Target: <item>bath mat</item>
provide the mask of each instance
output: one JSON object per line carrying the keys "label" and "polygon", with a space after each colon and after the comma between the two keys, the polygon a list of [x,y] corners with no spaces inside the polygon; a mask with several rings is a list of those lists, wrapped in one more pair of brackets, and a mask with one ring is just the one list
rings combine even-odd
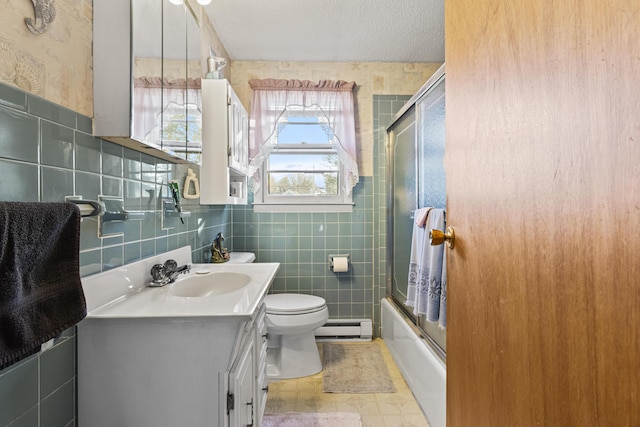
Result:
{"label": "bath mat", "polygon": [[323,348],[323,391],[329,393],[391,393],[396,391],[379,347],[375,344],[356,344],[324,343]]}
{"label": "bath mat", "polygon": [[266,427],[357,427],[362,427],[360,414],[356,413],[334,412],[336,413],[296,413],[274,414],[264,414],[262,421],[261,426]]}

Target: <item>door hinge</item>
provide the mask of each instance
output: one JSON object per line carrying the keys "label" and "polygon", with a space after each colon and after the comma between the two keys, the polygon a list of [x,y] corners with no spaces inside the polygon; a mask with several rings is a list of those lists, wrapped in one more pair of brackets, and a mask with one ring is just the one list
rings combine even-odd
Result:
{"label": "door hinge", "polygon": [[227,399],[226,406],[227,414],[229,414],[231,410],[234,410],[235,405],[235,401],[234,394],[230,393],[227,394]]}
{"label": "door hinge", "polygon": [[250,424],[247,424],[247,427],[251,427],[254,425],[253,410],[253,399],[251,399],[251,401],[246,403],[247,407],[247,419],[250,420]]}

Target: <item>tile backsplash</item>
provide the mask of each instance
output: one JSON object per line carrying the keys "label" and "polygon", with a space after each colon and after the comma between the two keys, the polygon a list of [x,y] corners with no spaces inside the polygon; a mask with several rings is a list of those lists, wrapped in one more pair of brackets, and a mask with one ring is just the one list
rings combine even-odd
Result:
{"label": "tile backsplash", "polygon": [[[61,202],[68,196],[80,196],[88,200],[97,200],[100,195],[124,199],[124,210],[139,213],[141,219],[112,223],[122,235],[99,239],[97,218],[84,218],[81,224],[80,269],[83,276],[106,270],[190,244],[194,262],[208,262],[210,245],[217,232],[224,232],[231,249],[231,206],[201,206],[197,200],[183,200],[183,209],[192,213],[182,224],[178,219],[164,221],[161,215],[161,198],[168,195],[168,182],[174,178],[182,187],[188,166],[174,164],[92,136],[92,119],[0,82],[0,201]],[[0,426],[54,426],[77,425],[75,417],[75,328],[71,328],[58,339],[52,349],[31,357],[0,371]]]}
{"label": "tile backsplash", "polygon": [[0,86],[0,201],[38,201],[57,202],[64,201],[66,196],[79,196],[88,200],[97,200],[100,195],[123,199],[125,210],[141,214],[141,219],[125,221],[120,224],[122,236],[99,238],[97,218],[84,218],[81,227],[81,275],[92,274],[186,245],[192,245],[194,262],[201,262],[207,258],[208,247],[218,231],[227,234],[230,230],[231,206],[202,206],[196,201],[183,200],[184,210],[192,212],[192,216],[184,219],[184,225],[177,220],[163,221],[161,214],[161,199],[168,197],[168,181],[175,179],[182,185],[188,166],[174,164],[93,136],[91,119],[9,86]]}
{"label": "tile backsplash", "polygon": [[[372,196],[372,178],[360,176],[360,182],[353,188],[353,213],[254,213],[252,206],[234,207],[232,218],[233,245],[236,250],[255,252],[257,262],[281,262],[280,269],[271,288],[271,292],[295,292],[311,294],[326,298],[330,318],[372,318],[373,303],[371,289],[373,277],[372,234],[373,215]],[[351,263],[349,272],[339,273],[330,272],[328,256],[332,254],[349,254]]]}

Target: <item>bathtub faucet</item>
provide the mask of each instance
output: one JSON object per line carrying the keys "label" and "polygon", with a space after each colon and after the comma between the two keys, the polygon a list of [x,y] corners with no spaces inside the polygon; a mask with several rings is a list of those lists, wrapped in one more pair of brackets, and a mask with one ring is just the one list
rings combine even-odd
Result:
{"label": "bathtub faucet", "polygon": [[176,260],[169,259],[163,264],[155,264],[151,270],[152,280],[149,284],[149,286],[158,287],[166,285],[174,282],[177,276],[183,273],[189,273],[191,266],[189,263],[178,267]]}

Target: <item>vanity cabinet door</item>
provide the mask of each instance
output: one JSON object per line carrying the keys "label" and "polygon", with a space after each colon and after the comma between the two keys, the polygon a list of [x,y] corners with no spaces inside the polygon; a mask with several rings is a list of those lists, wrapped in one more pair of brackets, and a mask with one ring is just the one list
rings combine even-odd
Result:
{"label": "vanity cabinet door", "polygon": [[239,355],[235,361],[232,368],[229,373],[229,388],[227,398],[227,406],[229,417],[229,427],[250,426],[254,426],[254,390],[255,386],[254,363],[254,341],[253,336],[254,330],[252,329],[250,333],[245,336],[247,338]]}
{"label": "vanity cabinet door", "polygon": [[254,417],[254,426],[259,427],[265,410],[267,399],[268,387],[266,371],[267,359],[267,339],[266,312],[266,306],[263,304],[259,310],[255,321],[256,327],[255,363],[256,371],[256,381]]}

